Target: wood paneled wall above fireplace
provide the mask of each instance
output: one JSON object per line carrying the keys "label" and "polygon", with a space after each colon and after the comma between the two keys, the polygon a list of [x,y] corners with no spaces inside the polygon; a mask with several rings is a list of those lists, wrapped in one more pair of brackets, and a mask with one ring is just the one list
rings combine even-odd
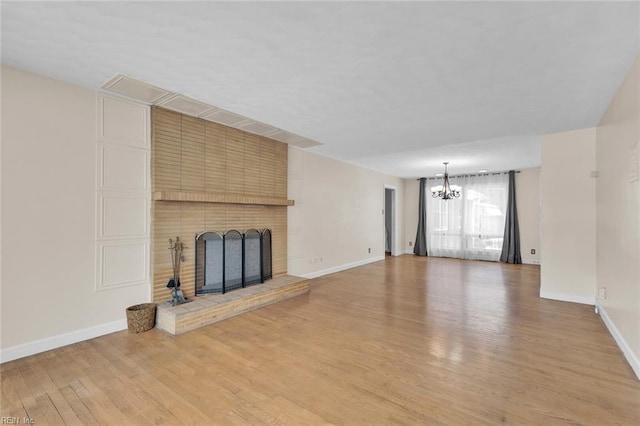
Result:
{"label": "wood paneled wall above fireplace", "polygon": [[[152,214],[153,273],[154,277],[153,301],[169,300],[170,295],[166,285],[172,275],[171,260],[168,248],[168,240],[179,235],[186,245],[181,276],[181,287],[187,297],[194,295],[195,235],[203,231],[219,231],[270,228],[273,233],[273,276],[287,273],[287,206],[287,178],[288,146],[280,142],[215,123],[160,108],[154,106],[152,114],[152,188],[154,195]],[[171,199],[205,200],[207,201],[167,201],[165,194],[172,194]],[[279,200],[281,205],[272,205]]]}

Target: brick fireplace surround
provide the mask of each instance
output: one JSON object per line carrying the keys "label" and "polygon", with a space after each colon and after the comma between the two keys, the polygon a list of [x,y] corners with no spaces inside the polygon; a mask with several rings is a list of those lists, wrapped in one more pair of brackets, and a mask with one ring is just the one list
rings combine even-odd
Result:
{"label": "brick fireplace surround", "polygon": [[[192,302],[174,307],[159,304],[158,327],[173,334],[184,332],[268,304],[309,291],[308,282],[300,278],[287,276],[287,208],[295,203],[287,198],[287,176],[288,146],[280,142],[219,124],[154,106],[151,113],[152,135],[151,159],[152,165],[152,238],[153,301],[162,302],[170,299],[170,290],[165,286],[173,274],[168,240],[177,236],[185,243],[184,258],[181,274],[181,289]],[[195,236],[204,231],[224,232],[231,229],[241,231],[265,228],[272,229],[273,280],[223,295],[210,295],[195,297]]]}

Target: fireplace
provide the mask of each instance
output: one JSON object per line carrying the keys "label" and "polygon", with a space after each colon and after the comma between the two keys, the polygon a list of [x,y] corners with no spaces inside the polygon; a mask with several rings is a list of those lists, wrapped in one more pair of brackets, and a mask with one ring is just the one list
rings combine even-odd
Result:
{"label": "fireplace", "polygon": [[272,260],[271,231],[267,229],[262,230],[250,229],[243,233],[236,230],[231,230],[224,233],[214,231],[204,232],[196,236],[195,287],[196,295],[215,293],[223,293],[263,282],[272,278]]}

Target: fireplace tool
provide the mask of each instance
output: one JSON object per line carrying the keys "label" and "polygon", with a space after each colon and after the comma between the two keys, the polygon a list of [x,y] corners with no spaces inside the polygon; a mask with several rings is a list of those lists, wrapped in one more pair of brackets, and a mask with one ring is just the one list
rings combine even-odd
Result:
{"label": "fireplace tool", "polygon": [[171,255],[173,273],[173,277],[168,281],[167,288],[172,288],[171,294],[173,299],[167,302],[173,306],[188,302],[188,300],[180,289],[180,270],[182,261],[184,261],[184,257],[183,252],[184,246],[177,235],[176,240],[170,239],[169,240]]}

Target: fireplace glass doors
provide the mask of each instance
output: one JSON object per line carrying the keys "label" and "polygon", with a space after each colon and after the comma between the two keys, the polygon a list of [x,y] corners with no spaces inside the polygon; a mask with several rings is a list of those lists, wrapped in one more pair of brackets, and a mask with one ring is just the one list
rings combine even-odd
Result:
{"label": "fireplace glass doors", "polygon": [[213,231],[200,233],[196,238],[195,294],[223,293],[255,284],[263,283],[264,281],[272,278],[272,262],[271,231],[267,229],[260,231],[252,229],[242,233],[236,230],[232,230],[222,233]]}

